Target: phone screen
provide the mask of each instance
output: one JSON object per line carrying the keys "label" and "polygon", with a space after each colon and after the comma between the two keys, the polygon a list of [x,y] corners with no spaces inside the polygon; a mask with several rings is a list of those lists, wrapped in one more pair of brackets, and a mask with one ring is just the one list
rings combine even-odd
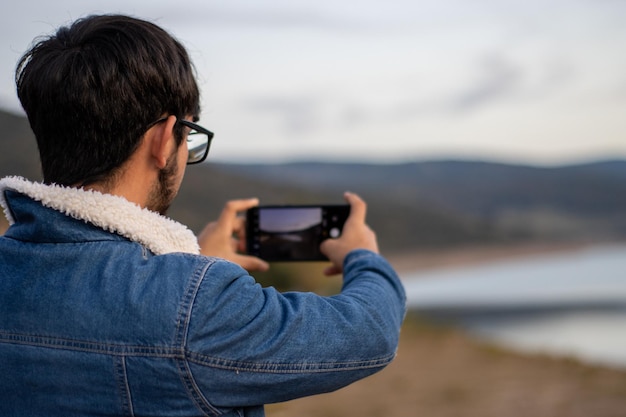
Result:
{"label": "phone screen", "polygon": [[340,235],[346,218],[349,212],[349,206],[262,206],[248,211],[247,222],[247,243],[248,253],[269,261],[292,261],[323,260],[327,259],[320,251],[319,247],[322,241],[330,237],[335,238]]}

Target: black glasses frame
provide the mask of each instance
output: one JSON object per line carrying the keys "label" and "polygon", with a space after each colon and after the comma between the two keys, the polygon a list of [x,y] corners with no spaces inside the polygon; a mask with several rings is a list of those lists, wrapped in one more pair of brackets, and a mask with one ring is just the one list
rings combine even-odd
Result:
{"label": "black glasses frame", "polygon": [[[203,162],[208,155],[211,143],[214,136],[214,133],[203,127],[193,122],[183,119],[177,119],[176,123],[179,123],[184,126],[188,127],[199,134],[203,134],[207,136],[207,142],[206,147],[203,154],[201,158],[190,162],[188,157],[187,165],[191,165]],[[167,120],[169,116],[159,119],[149,124],[146,130],[157,124],[161,123]]]}

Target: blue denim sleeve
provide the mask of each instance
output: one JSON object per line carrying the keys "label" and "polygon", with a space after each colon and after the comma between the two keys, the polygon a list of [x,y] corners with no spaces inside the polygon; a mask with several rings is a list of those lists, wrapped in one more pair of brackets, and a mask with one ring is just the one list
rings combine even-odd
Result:
{"label": "blue denim sleeve", "polygon": [[341,293],[330,297],[324,297],[309,293],[280,293],[271,288],[262,288],[238,266],[225,262],[216,262],[208,270],[196,295],[189,321],[186,346],[189,375],[194,385],[208,402],[217,407],[240,407],[272,403],[335,390],[378,371],[391,362],[396,352],[401,324],[405,313],[405,294],[402,284],[393,269],[381,256],[365,250],[358,250],[349,254],[344,263],[344,283]]}

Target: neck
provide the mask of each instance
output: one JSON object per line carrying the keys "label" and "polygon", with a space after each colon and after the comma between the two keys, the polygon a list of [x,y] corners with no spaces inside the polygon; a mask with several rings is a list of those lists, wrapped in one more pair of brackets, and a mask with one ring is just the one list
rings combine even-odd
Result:
{"label": "neck", "polygon": [[149,208],[148,204],[150,197],[150,193],[156,180],[158,173],[153,174],[142,166],[133,162],[132,156],[128,161],[113,174],[105,180],[89,184],[81,188],[88,191],[90,190],[121,197],[143,208]]}

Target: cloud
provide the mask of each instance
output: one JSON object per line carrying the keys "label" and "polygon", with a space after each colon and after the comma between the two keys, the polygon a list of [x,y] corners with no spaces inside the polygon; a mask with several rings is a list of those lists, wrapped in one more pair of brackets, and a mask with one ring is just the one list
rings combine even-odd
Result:
{"label": "cloud", "polygon": [[[470,114],[480,109],[498,106],[508,102],[514,104],[540,102],[550,96],[559,92],[575,75],[575,68],[565,60],[555,58],[526,61],[513,59],[503,52],[495,52],[479,58],[474,77],[464,84],[455,88],[445,88],[422,92],[408,85],[403,89],[404,95],[397,95],[394,100],[378,103],[365,103],[360,96],[315,94],[296,96],[280,95],[254,98],[246,100],[244,106],[246,110],[273,116],[279,120],[280,129],[292,135],[307,134],[315,131],[328,129],[335,130],[354,129],[375,124],[405,123],[420,119],[444,118]],[[410,80],[403,81],[411,85]]]}
{"label": "cloud", "polygon": [[320,113],[320,104],[318,100],[312,97],[277,97],[260,97],[246,100],[242,103],[244,109],[258,113],[268,113],[277,117],[279,121],[280,128],[289,134],[303,134],[310,133],[320,128],[322,124],[322,119]]}
{"label": "cloud", "polygon": [[472,84],[457,90],[448,90],[432,91],[427,95],[423,96],[408,87],[403,91],[413,92],[413,97],[397,96],[395,102],[364,104],[361,97],[351,96],[307,95],[296,96],[282,95],[257,97],[245,100],[243,106],[246,110],[274,117],[279,120],[279,128],[290,135],[301,135],[324,129],[352,129],[374,124],[402,123],[420,118],[443,116],[453,116],[474,111],[479,108],[509,99],[519,93],[520,87],[524,78],[523,69],[501,56],[493,54],[484,58],[481,62],[476,80]]}
{"label": "cloud", "polygon": [[524,73],[521,67],[517,66],[499,54],[494,54],[484,58],[481,67],[481,73],[476,81],[473,85],[469,86],[467,90],[450,99],[447,105],[448,109],[453,112],[466,112],[508,97],[515,94],[524,77]]}
{"label": "cloud", "polygon": [[471,113],[482,108],[501,105],[505,103],[527,103],[540,102],[561,91],[571,84],[576,84],[577,67],[566,59],[555,55],[545,59],[539,57],[532,59],[512,59],[502,50],[481,57],[474,76],[464,85],[448,89],[442,88],[438,91],[430,91],[427,96],[416,93],[414,97],[399,100],[384,113],[389,121],[403,121],[416,118],[438,116],[454,116]]}
{"label": "cloud", "polygon": [[193,25],[200,26],[206,29],[215,28],[276,29],[286,30],[301,29],[311,29],[324,32],[345,33],[379,33],[383,31],[393,31],[397,29],[396,25],[383,23],[375,20],[360,18],[354,15],[347,16],[336,13],[331,14],[301,7],[295,8],[273,8],[269,7],[247,8],[218,8],[207,6],[190,15],[184,11],[167,12],[167,21],[177,24]]}

